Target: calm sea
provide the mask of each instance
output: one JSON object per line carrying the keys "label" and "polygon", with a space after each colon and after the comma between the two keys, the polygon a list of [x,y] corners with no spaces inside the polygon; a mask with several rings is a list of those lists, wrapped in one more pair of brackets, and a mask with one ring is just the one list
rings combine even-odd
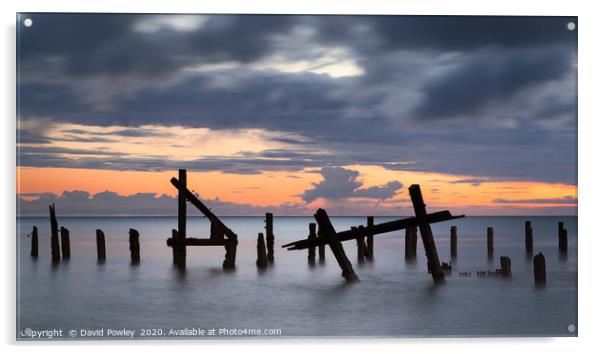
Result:
{"label": "calm sea", "polygon": [[[335,260],[327,247],[326,264],[310,267],[307,263],[307,251],[287,251],[279,247],[285,243],[307,237],[310,217],[274,217],[274,227],[276,240],[275,265],[260,273],[255,265],[257,232],[264,232],[264,217],[224,217],[222,221],[240,236],[235,272],[223,272],[221,266],[225,253],[223,247],[188,247],[187,271],[183,274],[172,267],[171,250],[164,243],[178,223],[175,217],[59,218],[59,224],[71,231],[71,259],[56,266],[51,266],[49,218],[17,218],[18,270],[17,336],[23,340],[36,331],[63,329],[62,339],[110,339],[129,338],[125,330],[135,330],[135,338],[170,337],[170,330],[179,330],[180,338],[211,338],[229,336],[257,336],[260,330],[270,338],[290,337],[407,336],[574,336],[578,331],[569,332],[569,325],[577,325],[577,217],[470,217],[432,225],[440,260],[449,260],[449,227],[458,225],[458,258],[444,285],[435,286],[426,270],[426,260],[419,235],[417,262],[404,261],[404,231],[375,236],[374,263],[357,264],[355,240],[343,244],[361,282],[346,285]],[[548,284],[543,289],[534,285],[531,260],[524,253],[524,220],[531,220],[534,231],[534,251],[545,254]],[[509,256],[512,261],[512,280],[476,277],[475,271],[499,268],[499,256]],[[131,227],[140,231],[141,263],[134,267],[129,262],[128,231]],[[208,237],[209,225],[205,218],[188,218],[188,237]],[[569,237],[569,254],[564,257],[559,254],[557,243],[557,221],[564,221]],[[106,236],[107,260],[103,265],[96,262],[95,231],[102,228]],[[333,223],[337,231],[365,223],[364,217],[334,217]],[[29,257],[30,240],[27,236],[35,225],[39,230],[39,259]],[[495,228],[495,258],[488,261],[486,249],[486,229],[489,225]],[[395,219],[390,217],[375,217],[376,223]],[[459,277],[458,272],[470,272],[472,277]]]}

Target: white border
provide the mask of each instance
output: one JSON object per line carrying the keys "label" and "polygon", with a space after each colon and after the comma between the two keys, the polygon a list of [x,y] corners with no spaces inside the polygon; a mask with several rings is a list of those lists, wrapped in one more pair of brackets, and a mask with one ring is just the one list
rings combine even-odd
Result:
{"label": "white border", "polygon": [[600,317],[599,274],[602,267],[600,261],[600,232],[597,213],[600,207],[596,202],[601,199],[600,137],[602,133],[599,88],[601,58],[600,51],[600,12],[593,1],[578,3],[574,0],[557,1],[507,0],[494,2],[473,0],[396,2],[390,0],[348,1],[312,0],[293,1],[263,0],[225,0],[215,1],[157,0],[135,1],[112,0],[82,1],[6,0],[0,3],[2,10],[2,49],[0,57],[3,81],[1,99],[3,111],[0,148],[2,152],[2,209],[0,213],[1,223],[4,227],[2,267],[4,284],[2,294],[3,318],[0,323],[4,346],[10,351],[61,353],[79,352],[91,343],[63,343],[26,344],[14,342],[15,324],[15,174],[15,12],[160,12],[181,13],[186,12],[209,13],[289,13],[312,14],[340,13],[349,14],[526,15],[562,15],[579,16],[579,246],[579,338],[537,339],[458,339],[312,340],[210,342],[153,342],[101,343],[86,349],[95,352],[103,352],[116,344],[124,350],[142,350],[146,353],[164,353],[168,351],[224,351],[242,353],[281,353],[285,350],[300,353],[310,351],[337,351],[341,349],[346,353],[398,352],[402,350],[411,353],[457,352],[466,353],[507,353],[513,350],[548,353],[570,353],[576,351],[593,351],[598,342],[598,325]]}

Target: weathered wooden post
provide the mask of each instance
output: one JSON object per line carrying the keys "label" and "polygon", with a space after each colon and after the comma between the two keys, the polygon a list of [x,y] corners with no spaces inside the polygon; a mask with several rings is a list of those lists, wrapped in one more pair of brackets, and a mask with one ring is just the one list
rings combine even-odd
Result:
{"label": "weathered wooden post", "polygon": [[102,230],[98,229],[97,228],[96,232],[97,258],[99,262],[104,262],[106,259],[105,237],[105,236]]}
{"label": "weathered wooden post", "polygon": [[31,235],[31,249],[30,253],[31,257],[36,258],[38,257],[38,230],[36,226],[33,226],[33,229]]}
{"label": "weathered wooden post", "polygon": [[452,260],[455,260],[457,257],[457,226],[451,226],[450,231],[450,251]]}
{"label": "weathered wooden post", "polygon": [[545,258],[544,256],[541,252],[533,258],[534,274],[535,283],[540,284],[545,284],[546,282],[546,267]]}
{"label": "weathered wooden post", "polygon": [[[311,266],[315,265],[316,248],[313,246],[308,248],[308,262]],[[308,240],[312,240],[317,238],[316,231],[316,224],[314,223],[310,223],[309,226],[309,231]]]}
{"label": "weathered wooden post", "polygon": [[493,227],[487,227],[487,253],[489,258],[491,258],[493,257],[494,247],[494,231]]}
{"label": "weathered wooden post", "polygon": [[533,251],[533,231],[531,223],[531,221],[526,221],[525,224],[525,248],[526,252],[529,256],[532,255]]}
{"label": "weathered wooden post", "polygon": [[138,264],[140,261],[140,250],[139,237],[139,233],[138,231],[134,229],[130,229],[129,232],[129,247],[131,255],[131,263],[134,264]]}
{"label": "weathered wooden post", "polygon": [[70,259],[70,234],[68,229],[64,227],[61,227],[60,230],[61,240],[62,258],[65,259]]}
{"label": "weathered wooden post", "polygon": [[225,244],[225,248],[226,252],[224,261],[222,266],[224,270],[235,270],[235,264],[237,248],[238,241],[237,240],[237,235],[231,234],[228,238],[224,240]]}
{"label": "weathered wooden post", "polygon": [[186,267],[186,238],[187,232],[186,228],[187,222],[187,209],[186,205],[187,199],[187,173],[186,169],[178,169],[178,179],[180,183],[178,187],[178,230],[172,230],[172,240],[173,238],[172,248],[173,264],[177,267],[183,269]]}
{"label": "weathered wooden post", "polygon": [[267,260],[269,264],[273,264],[274,262],[274,244],[273,221],[273,214],[271,213],[267,213],[265,214],[266,218],[265,220],[266,224],[266,233],[267,255]]}
{"label": "weathered wooden post", "polygon": [[[366,254],[366,245],[364,242],[364,238],[362,237],[360,238],[356,238],[357,250],[357,255],[358,263],[363,263],[365,262]],[[357,227],[351,227],[351,230],[357,230]]]}
{"label": "weathered wooden post", "polygon": [[501,272],[502,276],[505,277],[511,277],[511,260],[510,258],[506,256],[502,256],[501,258],[500,256]]}
{"label": "weathered wooden post", "polygon": [[[325,246],[326,245],[322,244],[318,246],[318,250],[319,262],[320,264],[324,264],[325,262]],[[317,235],[320,235],[320,227],[318,223],[318,228]]]}
{"label": "weathered wooden post", "polygon": [[52,263],[56,263],[60,262],[61,257],[60,250],[59,238],[58,231],[59,233],[57,218],[56,219],[55,207],[54,202],[50,207],[49,205],[51,224],[51,245]]}
{"label": "weathered wooden post", "polygon": [[256,264],[258,268],[263,269],[267,267],[268,266],[268,262],[266,252],[266,246],[263,233],[258,233],[257,246],[257,259]]}
{"label": "weathered wooden post", "polygon": [[333,254],[342,270],[342,275],[346,280],[348,282],[354,282],[359,280],[353,269],[351,264],[345,253],[344,249],[340,241],[336,240],[336,232],[325,210],[320,208],[314,216],[319,226],[318,238],[324,238],[327,240]]}
{"label": "weathered wooden post", "polygon": [[[374,241],[374,235],[370,234],[366,237],[366,250],[365,254],[368,255],[368,260],[371,261],[374,259],[374,249],[373,245]],[[367,219],[367,227],[369,228],[374,226],[374,217],[372,216],[368,216]]]}
{"label": "weathered wooden post", "polygon": [[431,273],[433,279],[436,283],[444,280],[444,275],[438,256],[431,228],[427,218],[426,206],[423,199],[419,185],[414,184],[409,187],[410,195],[414,210],[417,223],[419,227],[427,258],[427,263],[428,269]]}
{"label": "weathered wooden post", "polygon": [[568,235],[567,231],[564,227],[564,223],[559,221],[558,226],[558,230],[559,246],[559,250],[562,254],[566,254],[568,251]]}
{"label": "weathered wooden post", "polygon": [[413,226],[405,228],[405,260],[413,260],[416,258],[417,240],[417,228]]}

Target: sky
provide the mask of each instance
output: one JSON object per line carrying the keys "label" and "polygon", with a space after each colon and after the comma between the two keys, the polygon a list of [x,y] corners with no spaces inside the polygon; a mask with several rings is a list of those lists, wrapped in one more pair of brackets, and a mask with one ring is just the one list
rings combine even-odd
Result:
{"label": "sky", "polygon": [[[568,29],[576,17],[543,17],[192,15],[92,14],[31,14],[20,14],[17,33],[18,57],[17,188],[19,215],[46,215],[48,205],[55,202],[60,215],[176,215],[175,189],[168,181],[181,168],[188,169],[188,186],[218,215],[260,215],[271,210],[277,215],[310,215],[320,206],[333,215],[411,215],[408,186],[420,183],[428,209],[475,215],[575,215],[577,211],[577,29]],[[25,17],[33,21],[31,28],[21,25]]]}

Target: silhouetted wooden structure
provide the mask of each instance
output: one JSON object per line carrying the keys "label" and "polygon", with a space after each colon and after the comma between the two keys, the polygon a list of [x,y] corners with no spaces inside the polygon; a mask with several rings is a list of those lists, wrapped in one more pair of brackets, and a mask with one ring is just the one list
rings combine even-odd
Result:
{"label": "silhouetted wooden structure", "polygon": [[269,264],[274,264],[274,241],[275,239],[273,231],[273,213],[265,213],[265,219],[266,227],[265,225],[266,233],[267,258]]}
{"label": "silhouetted wooden structure", "polygon": [[[311,266],[315,265],[316,259],[316,248],[317,247],[313,246],[308,248],[308,262]],[[317,238],[316,229],[316,224],[314,223],[310,223],[309,226],[309,231],[308,240],[313,240]]]}
{"label": "silhouetted wooden structure", "polygon": [[58,232],[59,234],[58,222],[56,216],[55,207],[54,203],[49,206],[50,215],[51,229],[51,249],[52,263],[56,263],[60,262],[61,256]]}
{"label": "silhouetted wooden structure", "polygon": [[98,229],[96,231],[97,259],[99,262],[103,262],[107,259],[106,258],[105,236],[102,230]]}
{"label": "silhouetted wooden structure", "polygon": [[64,227],[61,227],[60,230],[61,239],[62,259],[66,260],[70,259],[70,233],[68,229]]}
{"label": "silhouetted wooden structure", "polygon": [[[357,259],[360,264],[365,262],[366,256],[367,246],[365,242],[363,237],[361,237],[356,239],[357,249]],[[352,230],[357,229],[357,227],[351,227]]]}
{"label": "silhouetted wooden structure", "polygon": [[533,252],[533,231],[531,223],[531,221],[526,221],[525,224],[525,248],[527,255],[531,256]]}
{"label": "silhouetted wooden structure", "polygon": [[406,228],[405,229],[405,245],[404,243],[405,251],[405,259],[411,261],[415,260],[416,256],[417,246],[417,226],[411,226]]}
{"label": "silhouetted wooden structure", "polygon": [[[368,259],[368,260],[372,261],[374,258],[374,246],[373,248],[374,240],[374,235],[372,234],[368,234],[366,238],[365,256],[366,255]],[[368,216],[367,219],[367,227],[369,228],[374,226],[374,217],[372,216]],[[362,241],[363,243],[363,238]]]}
{"label": "silhouetted wooden structure", "polygon": [[31,257],[36,258],[38,257],[38,230],[36,226],[33,226],[33,229],[31,233],[31,246],[30,253]]}
{"label": "silhouetted wooden structure", "polygon": [[502,256],[501,258],[500,256],[501,274],[504,277],[511,277],[511,260],[510,258],[506,256]]}
{"label": "silhouetted wooden structure", "polygon": [[453,261],[457,258],[457,226],[451,226],[450,229],[450,254]]}
{"label": "silhouetted wooden structure", "polygon": [[488,258],[492,259],[494,252],[494,231],[493,227],[487,227],[487,250]]}
{"label": "silhouetted wooden structure", "polygon": [[134,229],[130,229],[129,232],[129,246],[131,257],[131,263],[134,264],[139,264],[140,262],[140,252],[139,233],[138,231]]}
{"label": "silhouetted wooden structure", "polygon": [[544,255],[540,252],[539,254],[534,257],[533,258],[534,279],[536,284],[545,284],[546,282],[546,264]]}
{"label": "silhouetted wooden structure", "polygon": [[264,240],[264,236],[263,233],[258,233],[257,246],[257,259],[256,263],[257,267],[261,269],[265,269],[268,265],[268,261],[266,251],[266,244]]}
{"label": "silhouetted wooden structure", "polygon": [[[186,170],[182,168],[179,172],[179,179],[172,178],[170,182],[178,191],[178,229],[167,241],[168,246],[177,249],[173,253],[173,262],[180,267],[185,267],[186,263],[186,246],[224,246],[226,252],[223,264],[223,269],[229,270],[235,268],[236,252],[238,242],[237,235],[233,232],[191,192],[187,189],[186,182]],[[187,237],[186,232],[186,200],[194,206],[204,215],[208,218],[211,224],[210,229],[210,236],[208,239],[192,238]]]}
{"label": "silhouetted wooden structure", "polygon": [[560,253],[565,254],[568,252],[568,235],[567,231],[564,227],[564,222],[559,222],[558,225],[558,238],[559,240],[558,245]]}
{"label": "silhouetted wooden structure", "polygon": [[427,214],[419,185],[411,185],[409,190],[416,217],[397,220],[362,228],[338,232],[335,231],[325,210],[319,208],[314,216],[319,226],[318,239],[305,239],[282,245],[289,250],[298,250],[328,244],[341,268],[343,275],[347,281],[356,281],[357,277],[345,253],[341,243],[345,241],[361,238],[371,235],[376,235],[404,229],[413,226],[418,226],[420,230],[427,257],[427,267],[435,282],[443,280],[444,276],[438,256],[430,224],[464,217],[464,215],[452,216],[449,211],[445,211]]}

